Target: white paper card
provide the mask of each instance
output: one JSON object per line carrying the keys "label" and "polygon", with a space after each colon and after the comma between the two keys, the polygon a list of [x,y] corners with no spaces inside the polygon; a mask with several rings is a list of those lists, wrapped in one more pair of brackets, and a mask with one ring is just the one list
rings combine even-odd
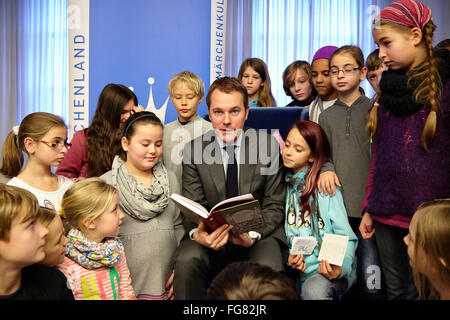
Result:
{"label": "white paper card", "polygon": [[309,236],[307,237],[299,236],[297,237],[293,237],[292,240],[292,247],[290,253],[294,255],[298,254],[307,255],[313,254],[312,253],[317,244],[317,239],[316,241],[315,237]]}
{"label": "white paper card", "polygon": [[344,236],[332,234],[325,234],[322,243],[318,258],[319,261],[326,260],[331,264],[339,266],[343,266],[342,265],[348,243],[349,238],[348,236]]}

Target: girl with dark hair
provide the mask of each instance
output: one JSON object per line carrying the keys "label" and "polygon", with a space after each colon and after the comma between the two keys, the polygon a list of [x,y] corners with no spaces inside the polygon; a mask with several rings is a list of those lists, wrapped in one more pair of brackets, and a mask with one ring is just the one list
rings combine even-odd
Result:
{"label": "girl with dark hair", "polygon": [[100,177],[113,186],[118,190],[120,201],[120,207],[125,215],[121,228],[120,237],[124,246],[131,275],[134,290],[138,299],[172,299],[173,262],[175,251],[184,234],[181,214],[169,197],[173,193],[181,193],[181,188],[175,174],[166,170],[161,159],[163,151],[163,126],[159,118],[152,112],[145,111],[132,114],[124,124],[121,142],[123,150],[114,159],[111,170]]}
{"label": "girl with dark hair", "polygon": [[338,94],[335,104],[319,114],[318,122],[328,137],[332,152],[329,159],[322,168],[318,184],[319,192],[329,193],[328,188],[334,193],[334,185],[342,186],[344,201],[350,223],[359,240],[357,254],[358,295],[367,299],[384,299],[381,277],[381,272],[378,272],[380,280],[374,285],[373,267],[379,269],[380,262],[375,239],[363,239],[358,229],[361,221],[361,204],[364,199],[371,159],[371,152],[369,138],[365,128],[369,111],[372,105],[371,100],[360,92],[360,82],[365,79],[367,72],[364,62],[364,56],[360,48],[356,46],[347,45],[339,48],[332,53],[329,60],[331,84]]}
{"label": "girl with dark hair", "polygon": [[71,178],[81,178],[99,176],[107,171],[111,169],[111,165],[114,157],[120,149],[120,130],[123,124],[128,118],[132,112],[141,111],[145,110],[140,106],[138,106],[138,100],[135,94],[130,89],[123,85],[110,83],[104,87],[99,97],[96,110],[90,126],[86,129],[77,131],[72,138],[71,143],[73,147],[66,155],[56,172],[61,175]]}
{"label": "girl with dark hair", "polygon": [[[325,133],[320,126],[311,121],[298,120],[288,133],[282,154],[284,166],[289,170],[285,179],[287,183],[285,230],[289,248],[292,249],[292,238],[296,236],[314,236],[318,243],[311,255],[289,254],[288,265],[298,270],[298,283],[301,288],[301,296],[303,300],[332,299],[337,299],[349,289],[356,281],[356,263],[355,252],[358,242],[357,238],[350,226],[348,220],[341,189],[337,187],[335,196],[325,195],[317,191],[317,185],[321,167],[328,159],[330,152],[330,147]],[[333,265],[326,261],[319,261],[318,257],[323,237],[327,233],[348,236],[349,240],[342,266]]]}
{"label": "girl with dark hair", "polygon": [[238,75],[238,78],[247,89],[249,104],[250,107],[276,107],[276,102],[271,91],[271,82],[267,66],[265,62],[258,58],[248,58],[242,62]]}

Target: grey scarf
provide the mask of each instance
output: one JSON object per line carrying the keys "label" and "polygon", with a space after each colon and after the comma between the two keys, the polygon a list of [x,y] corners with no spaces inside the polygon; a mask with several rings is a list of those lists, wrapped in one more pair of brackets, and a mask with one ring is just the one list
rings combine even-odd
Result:
{"label": "grey scarf", "polygon": [[116,156],[113,161],[111,173],[112,181],[112,185],[119,191],[120,205],[121,210],[135,219],[146,221],[155,217],[162,213],[169,203],[169,191],[168,174],[166,169],[160,160],[153,168],[153,176],[151,186],[147,188],[131,174],[126,167],[125,162],[120,157]]}

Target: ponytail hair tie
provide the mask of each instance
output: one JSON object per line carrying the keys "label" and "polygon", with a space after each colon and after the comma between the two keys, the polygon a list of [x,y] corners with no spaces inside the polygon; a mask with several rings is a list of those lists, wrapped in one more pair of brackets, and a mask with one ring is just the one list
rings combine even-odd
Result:
{"label": "ponytail hair tie", "polygon": [[63,217],[63,211],[61,207],[56,213],[61,217]]}
{"label": "ponytail hair tie", "polygon": [[18,136],[19,132],[19,127],[20,126],[16,125],[12,127],[12,132],[13,132],[15,136]]}

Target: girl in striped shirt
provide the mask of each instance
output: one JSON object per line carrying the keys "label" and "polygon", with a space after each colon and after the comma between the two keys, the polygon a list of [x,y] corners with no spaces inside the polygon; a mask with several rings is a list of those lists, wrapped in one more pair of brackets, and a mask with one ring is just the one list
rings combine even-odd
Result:
{"label": "girl in striped shirt", "polygon": [[99,178],[90,178],[74,184],[64,194],[61,206],[62,214],[67,220],[71,228],[67,236],[69,241],[65,250],[65,258],[62,264],[56,266],[65,274],[76,300],[115,300],[136,299],[131,283],[130,273],[128,268],[122,243],[118,237],[124,215],[119,207],[119,197],[116,189]]}

